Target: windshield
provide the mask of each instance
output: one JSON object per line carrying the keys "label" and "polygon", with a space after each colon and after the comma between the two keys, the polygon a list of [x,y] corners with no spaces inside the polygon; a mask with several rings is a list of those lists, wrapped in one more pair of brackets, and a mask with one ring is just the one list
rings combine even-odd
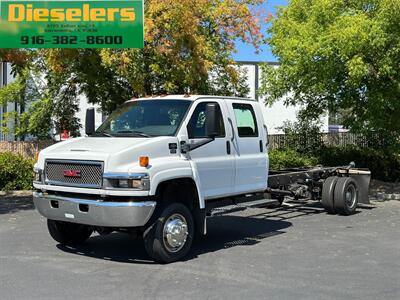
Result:
{"label": "windshield", "polygon": [[144,100],[129,102],[124,104],[111,114],[103,124],[99,127],[94,136],[115,136],[120,137],[124,136],[145,137],[168,136],[174,136],[176,133],[192,101],[180,100]]}

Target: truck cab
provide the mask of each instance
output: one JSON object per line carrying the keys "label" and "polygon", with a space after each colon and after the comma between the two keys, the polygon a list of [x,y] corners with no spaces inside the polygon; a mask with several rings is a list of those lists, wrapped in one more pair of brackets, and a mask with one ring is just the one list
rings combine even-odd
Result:
{"label": "truck cab", "polygon": [[89,110],[86,124],[87,136],[62,142],[41,151],[35,166],[34,201],[36,208],[48,221],[48,228],[52,237],[61,244],[76,245],[85,242],[94,231],[104,235],[115,231],[124,231],[143,236],[146,250],[150,257],[159,262],[171,262],[181,259],[189,252],[195,234],[206,234],[206,219],[211,207],[235,198],[263,195],[267,188],[268,174],[268,134],[259,102],[250,99],[208,96],[167,96],[136,99],[128,101],[114,111],[98,129],[94,130],[94,120]]}

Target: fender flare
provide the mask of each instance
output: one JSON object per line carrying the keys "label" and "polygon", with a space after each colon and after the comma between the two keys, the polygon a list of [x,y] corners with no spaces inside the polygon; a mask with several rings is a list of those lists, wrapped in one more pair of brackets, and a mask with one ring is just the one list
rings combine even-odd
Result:
{"label": "fender flare", "polygon": [[152,196],[156,195],[157,189],[159,185],[166,181],[177,179],[191,179],[194,183],[197,191],[198,197],[198,204],[200,209],[205,209],[205,201],[204,196],[201,190],[200,179],[196,170],[192,168],[180,168],[178,169],[171,169],[158,172],[152,177],[149,195]]}

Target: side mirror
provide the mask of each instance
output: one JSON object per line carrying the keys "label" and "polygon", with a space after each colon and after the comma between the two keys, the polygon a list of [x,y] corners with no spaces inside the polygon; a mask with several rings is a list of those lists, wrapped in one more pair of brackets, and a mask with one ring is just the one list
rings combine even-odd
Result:
{"label": "side mirror", "polygon": [[215,138],[218,134],[219,122],[218,116],[219,116],[218,112],[218,108],[217,104],[212,103],[208,103],[206,106],[206,111],[205,109],[206,117],[206,125],[205,123],[206,129],[206,135],[211,138]]}
{"label": "side mirror", "polygon": [[95,109],[93,108],[88,108],[86,112],[85,131],[88,136],[93,134],[95,131]]}

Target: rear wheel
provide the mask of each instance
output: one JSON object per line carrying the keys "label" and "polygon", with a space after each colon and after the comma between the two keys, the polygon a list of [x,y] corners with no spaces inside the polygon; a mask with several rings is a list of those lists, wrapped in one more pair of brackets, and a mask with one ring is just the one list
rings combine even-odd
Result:
{"label": "rear wheel", "polygon": [[187,255],[192,245],[194,233],[194,223],[192,215],[188,208],[184,205],[180,203],[173,203],[166,206],[162,211],[160,215],[144,232],[143,237],[146,251],[151,258],[158,262],[169,263],[180,260]]}
{"label": "rear wheel", "polygon": [[357,184],[353,178],[349,177],[343,177],[338,180],[335,190],[335,200],[334,205],[335,209],[339,214],[344,215],[351,215],[355,213],[358,203],[359,194]]}
{"label": "rear wheel", "polygon": [[334,205],[334,198],[335,194],[334,193],[339,177],[331,176],[333,177],[328,177],[323,184],[322,194],[322,198],[321,202],[323,206],[327,213],[331,214],[335,214],[336,213]]}
{"label": "rear wheel", "polygon": [[72,246],[78,245],[83,243],[92,235],[93,231],[90,226],[78,224],[58,221],[51,220],[47,220],[48,230],[53,239],[61,244],[65,245]]}

